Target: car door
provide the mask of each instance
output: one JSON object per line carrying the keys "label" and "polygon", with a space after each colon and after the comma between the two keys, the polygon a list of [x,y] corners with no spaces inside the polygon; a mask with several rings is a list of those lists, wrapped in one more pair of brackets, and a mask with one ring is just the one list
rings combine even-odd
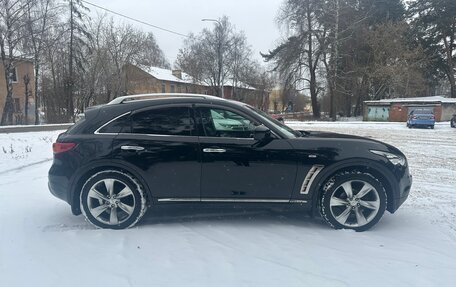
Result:
{"label": "car door", "polygon": [[148,185],[154,198],[160,200],[170,200],[185,198],[200,200],[200,180],[201,168],[199,156],[199,147],[194,118],[191,106],[179,105],[155,107],[133,112],[129,119],[131,125],[130,129],[119,134],[114,141],[113,146],[114,159],[118,159],[127,164],[131,165],[140,170]]}
{"label": "car door", "polygon": [[255,127],[261,124],[244,113],[231,108],[199,105],[195,111],[200,132],[199,141],[202,161],[201,186],[201,197],[203,201],[288,201],[291,195],[296,174],[297,162],[290,144],[286,140],[273,135],[272,139],[267,142],[258,142],[252,137]]}

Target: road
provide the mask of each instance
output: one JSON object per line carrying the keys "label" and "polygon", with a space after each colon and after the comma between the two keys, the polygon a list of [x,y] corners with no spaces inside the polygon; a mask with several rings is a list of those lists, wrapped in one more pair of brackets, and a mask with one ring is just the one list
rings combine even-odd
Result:
{"label": "road", "polygon": [[354,134],[372,137],[396,145],[407,155],[414,177],[414,183],[410,198],[395,215],[386,214],[376,227],[365,233],[331,229],[318,219],[312,219],[301,213],[263,210],[172,208],[159,210],[154,208],[138,226],[132,229],[117,231],[95,229],[80,216],[73,216],[68,205],[52,196],[47,189],[47,171],[51,163],[48,159],[52,156],[49,146],[58,133],[31,133],[0,137],[0,150],[11,148],[14,152],[1,155],[0,178],[0,286],[215,286],[455,286],[456,254],[456,130],[440,124],[434,130],[409,130],[400,124],[316,123],[289,123],[292,127]]}

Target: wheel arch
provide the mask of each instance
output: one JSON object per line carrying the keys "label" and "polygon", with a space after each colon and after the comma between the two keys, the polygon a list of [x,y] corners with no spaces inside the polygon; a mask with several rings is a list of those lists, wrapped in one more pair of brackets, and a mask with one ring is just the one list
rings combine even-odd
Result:
{"label": "wheel arch", "polygon": [[77,216],[83,212],[80,209],[80,193],[83,186],[86,181],[93,175],[101,171],[106,170],[116,170],[128,173],[138,180],[144,188],[146,193],[147,198],[152,198],[149,187],[146,180],[141,175],[141,171],[134,167],[119,161],[113,160],[103,160],[99,161],[93,162],[81,168],[73,177],[71,181],[70,190],[70,201],[72,213]]}
{"label": "wheel arch", "polygon": [[317,215],[319,211],[318,207],[318,203],[321,199],[322,193],[322,188],[327,181],[337,173],[356,170],[362,172],[370,173],[380,181],[384,187],[387,194],[387,210],[391,212],[394,208],[395,194],[397,194],[398,187],[394,180],[394,175],[384,166],[371,160],[361,159],[355,159],[351,160],[347,160],[324,168],[318,175],[312,184],[310,190],[312,190],[312,214]]}

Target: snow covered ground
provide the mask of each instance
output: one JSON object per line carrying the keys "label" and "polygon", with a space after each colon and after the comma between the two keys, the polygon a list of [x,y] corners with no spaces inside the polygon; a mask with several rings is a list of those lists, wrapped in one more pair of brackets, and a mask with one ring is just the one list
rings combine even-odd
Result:
{"label": "snow covered ground", "polygon": [[407,155],[415,180],[409,200],[394,215],[386,214],[375,228],[363,233],[331,229],[319,220],[294,212],[283,213],[266,210],[184,210],[175,208],[150,212],[143,222],[133,229],[120,231],[96,230],[80,216],[73,216],[67,204],[53,197],[47,190],[47,173],[52,155],[50,144],[59,132],[11,134],[0,134],[0,286],[199,286],[456,286],[456,129],[450,129],[448,123],[438,124],[434,130],[417,129],[409,130],[404,124],[388,123],[345,123],[289,122],[293,128],[332,131],[372,137],[395,145]]}

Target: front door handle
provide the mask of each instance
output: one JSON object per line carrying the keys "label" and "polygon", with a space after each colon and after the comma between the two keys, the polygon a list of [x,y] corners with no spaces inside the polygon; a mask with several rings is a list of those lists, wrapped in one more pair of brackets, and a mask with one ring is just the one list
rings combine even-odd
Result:
{"label": "front door handle", "polygon": [[227,151],[225,149],[215,148],[205,148],[204,147],[203,152],[208,153],[223,153]]}
{"label": "front door handle", "polygon": [[130,151],[143,151],[144,149],[144,147],[138,146],[121,146],[121,150]]}

